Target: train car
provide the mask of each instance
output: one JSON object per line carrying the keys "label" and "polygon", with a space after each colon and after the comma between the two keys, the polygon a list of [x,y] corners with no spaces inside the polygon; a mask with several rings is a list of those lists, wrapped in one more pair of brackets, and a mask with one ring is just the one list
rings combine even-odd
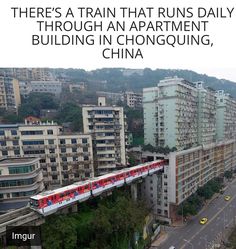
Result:
{"label": "train car", "polygon": [[142,168],[142,166],[134,166],[136,167],[132,167],[124,170],[125,172],[125,181],[128,185],[129,184],[136,179],[141,178],[143,173]]}
{"label": "train car", "polygon": [[165,161],[166,160],[157,160],[159,161],[151,162],[150,161],[149,168],[149,175],[151,175],[163,168]]}
{"label": "train car", "polygon": [[142,174],[142,178],[144,178],[148,175],[149,171],[149,163],[146,163],[141,166]]}
{"label": "train car", "polygon": [[77,201],[81,202],[87,200],[91,195],[91,190],[90,181],[87,181],[83,182],[78,182],[71,185],[54,190],[47,191],[31,197],[30,200],[30,206],[31,208],[45,216],[55,212],[59,209]]}
{"label": "train car", "polygon": [[95,196],[99,195],[100,194],[105,191],[106,191],[115,187],[119,187],[123,185],[124,183],[124,175],[121,171],[120,173],[113,173],[107,174],[103,176],[98,177],[91,180],[90,179],[91,183],[92,195]]}

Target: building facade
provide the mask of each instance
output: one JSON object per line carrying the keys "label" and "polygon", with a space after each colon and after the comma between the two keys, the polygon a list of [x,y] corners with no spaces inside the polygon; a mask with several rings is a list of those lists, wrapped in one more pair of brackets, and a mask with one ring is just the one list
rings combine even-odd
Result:
{"label": "building facade", "polygon": [[145,144],[150,144],[156,147],[163,147],[167,146],[171,148],[175,147],[179,150],[187,149],[193,147],[203,144],[209,144],[214,142],[236,138],[236,129],[235,125],[236,119],[236,101],[227,94],[222,91],[215,91],[204,86],[202,82],[191,83],[185,80],[174,77],[159,81],[158,87],[143,89],[144,130],[144,140]]}
{"label": "building facade", "polygon": [[21,103],[20,91],[19,87],[19,83],[17,79],[11,77],[5,76],[0,76],[0,108],[11,111],[16,112],[17,112],[18,108]]}
{"label": "building facade", "polygon": [[131,108],[138,108],[142,107],[142,94],[140,93],[138,93],[126,91],[124,94],[124,99],[126,104]]}
{"label": "building facade", "polygon": [[61,126],[53,123],[37,123],[33,124],[27,123],[29,124],[11,125],[0,125],[0,158],[23,157],[39,157],[45,183],[46,187],[53,188],[57,186],[66,185],[72,182],[88,178],[94,176],[93,161],[93,156],[91,135],[85,134],[64,134]]}
{"label": "building facade", "polygon": [[31,81],[30,84],[32,92],[45,93],[50,93],[56,95],[58,97],[59,97],[62,91],[62,82],[58,81]]}
{"label": "building facade", "polygon": [[93,141],[94,161],[96,172],[98,175],[107,173],[118,168],[126,167],[126,124],[124,115],[122,107],[110,106],[106,106],[105,98],[101,97],[102,98],[98,98],[98,106],[84,106],[82,110],[83,114],[83,125],[85,133],[91,133]]}
{"label": "building facade", "polygon": [[[144,124],[144,138],[145,144],[149,144],[162,147],[168,146],[170,148],[176,147],[178,149],[182,149],[196,146],[198,141],[197,118],[197,94],[198,92],[194,84],[179,78],[168,78],[160,81],[157,88],[144,89],[143,94]],[[151,125],[147,124],[151,121]]]}
{"label": "building facade", "polygon": [[42,191],[44,188],[42,169],[40,167],[39,158],[27,158],[21,157],[23,158],[16,158],[4,159],[0,160],[0,202],[23,202],[27,201],[29,197],[38,193]]}
{"label": "building facade", "polygon": [[236,139],[236,100],[232,98],[229,94],[224,93],[224,90],[219,90],[221,91],[217,91],[216,95],[217,99],[217,117],[216,122],[217,136],[217,140],[223,140],[232,139],[232,138]]}
{"label": "building facade", "polygon": [[147,202],[154,212],[159,218],[170,222],[175,220],[178,207],[200,187],[204,185],[213,178],[223,176],[225,171],[234,170],[236,169],[236,140],[229,140],[222,142],[199,146],[186,150],[171,152],[167,155],[161,155],[156,153],[144,152],[142,156],[143,159],[156,160],[162,158],[166,159],[170,162],[164,167],[164,171],[160,174],[150,176],[146,178],[142,188],[142,192],[147,201]]}

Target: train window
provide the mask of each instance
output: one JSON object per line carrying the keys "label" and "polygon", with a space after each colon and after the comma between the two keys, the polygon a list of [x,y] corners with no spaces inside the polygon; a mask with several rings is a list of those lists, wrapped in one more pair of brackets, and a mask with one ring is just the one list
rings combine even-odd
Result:
{"label": "train window", "polygon": [[30,199],[30,206],[37,207],[38,207],[39,203],[38,204],[38,200]]}
{"label": "train window", "polygon": [[62,192],[60,195],[60,198],[64,197],[64,194]]}

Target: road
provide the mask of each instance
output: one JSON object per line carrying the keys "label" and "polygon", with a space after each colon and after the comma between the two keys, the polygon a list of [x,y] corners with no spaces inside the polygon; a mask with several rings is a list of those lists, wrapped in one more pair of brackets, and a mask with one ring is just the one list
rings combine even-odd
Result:
{"label": "road", "polygon": [[[188,221],[186,225],[182,227],[176,228],[168,227],[167,229],[168,237],[160,246],[156,247],[151,247],[151,249],[169,249],[169,247],[173,245],[177,249],[210,249],[215,241],[226,240],[226,233],[229,232],[230,227],[233,227],[236,223],[236,180],[229,184],[224,194],[213,200],[200,214]],[[208,217],[208,222],[204,225],[200,225],[199,220],[203,217]],[[230,195],[231,197],[230,201],[225,201],[224,198],[225,195]]]}

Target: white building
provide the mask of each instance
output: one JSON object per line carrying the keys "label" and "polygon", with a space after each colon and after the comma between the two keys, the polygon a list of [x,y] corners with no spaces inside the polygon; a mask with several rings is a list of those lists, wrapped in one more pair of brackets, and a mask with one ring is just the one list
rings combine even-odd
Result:
{"label": "white building", "polygon": [[50,93],[56,95],[58,97],[59,97],[62,91],[62,82],[58,81],[31,81],[30,83],[32,91],[33,92],[46,93]]}
{"label": "white building", "polygon": [[218,91],[217,91],[216,95],[217,101],[217,115],[216,122],[217,136],[217,140],[223,140],[232,139],[232,138],[236,139],[236,100],[231,97],[222,90]]}
{"label": "white building", "polygon": [[0,125],[0,158],[25,157],[39,157],[41,166],[43,171],[44,180],[46,186],[57,186],[66,185],[72,182],[92,177],[94,176],[93,161],[93,156],[91,135],[85,134],[64,134],[61,126],[54,123],[37,123],[33,124],[5,125]]}
{"label": "white building", "polygon": [[24,203],[28,200],[30,196],[34,195],[40,192],[44,189],[42,170],[40,167],[39,158],[20,158],[0,159],[0,199],[1,203],[25,202]]}
{"label": "white building", "polygon": [[94,159],[95,169],[97,172],[97,174],[103,174],[121,167],[126,167],[126,124],[124,115],[122,107],[110,106],[106,106],[106,101],[104,97],[100,97],[98,100],[98,106],[83,106],[83,122],[84,132],[92,134],[93,143]]}
{"label": "white building", "polygon": [[169,78],[160,81],[157,88],[149,88],[143,90],[144,127],[144,138],[145,144],[150,144],[154,146],[158,146],[163,147],[167,146],[171,148],[175,147],[179,149],[188,148],[197,145],[198,140],[197,119],[197,94],[198,92],[195,85],[185,80],[177,78]]}
{"label": "white building", "polygon": [[127,90],[124,94],[124,98],[127,105],[128,106],[131,108],[135,108],[142,107],[142,94],[133,92],[129,92]]}

